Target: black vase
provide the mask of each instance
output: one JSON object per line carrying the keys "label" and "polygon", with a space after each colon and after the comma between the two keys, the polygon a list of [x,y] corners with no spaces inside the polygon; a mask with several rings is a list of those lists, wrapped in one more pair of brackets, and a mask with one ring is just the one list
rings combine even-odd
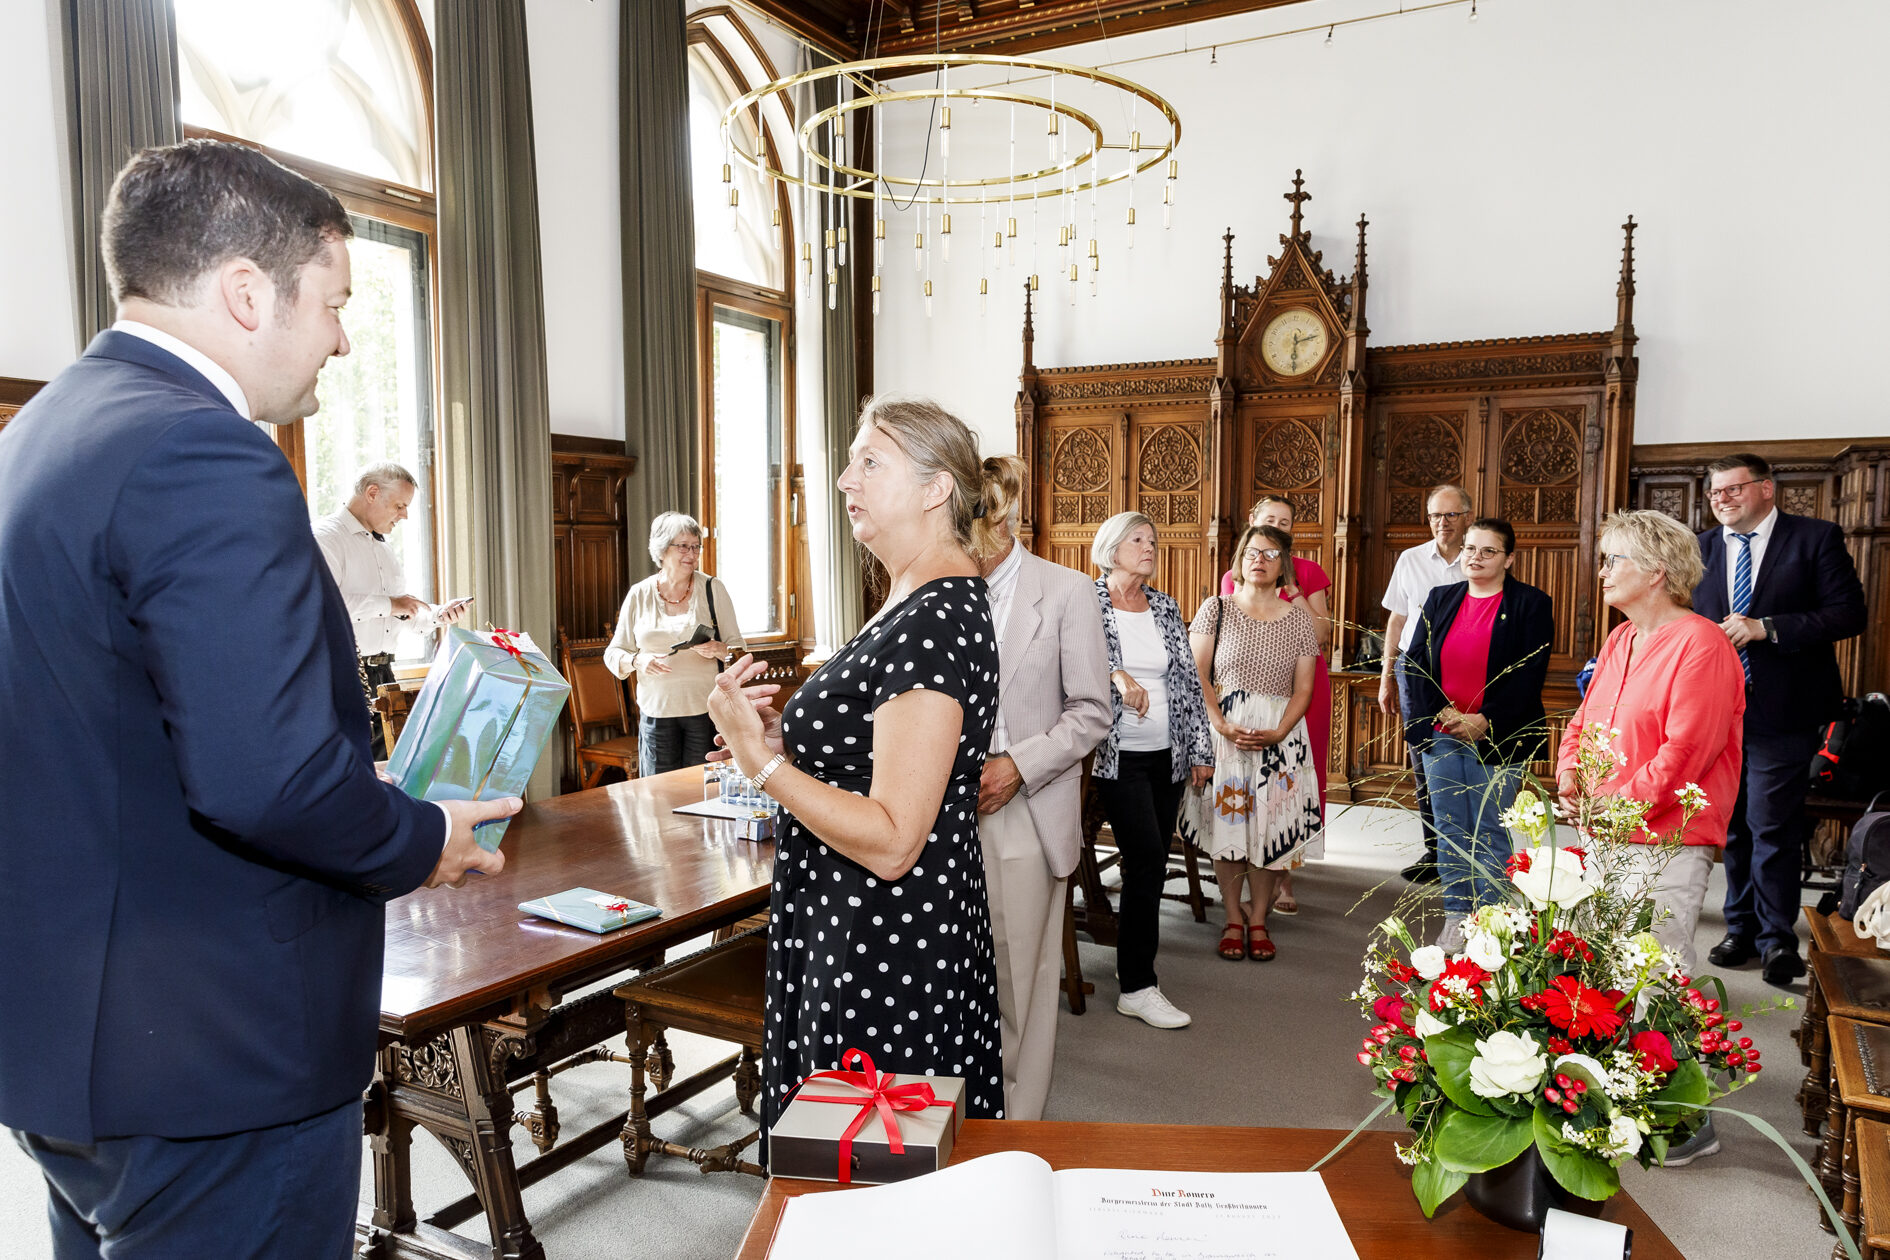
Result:
{"label": "black vase", "polygon": [[1512,1229],[1530,1233],[1539,1232],[1549,1209],[1563,1205],[1569,1196],[1554,1179],[1541,1159],[1538,1149],[1532,1144],[1514,1160],[1486,1172],[1470,1175],[1464,1189],[1467,1202],[1488,1219]]}

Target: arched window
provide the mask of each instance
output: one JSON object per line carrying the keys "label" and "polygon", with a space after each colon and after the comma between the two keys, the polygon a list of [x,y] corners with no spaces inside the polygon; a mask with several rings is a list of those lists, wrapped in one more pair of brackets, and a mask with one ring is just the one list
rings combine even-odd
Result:
{"label": "arched window", "polygon": [[[800,638],[792,502],[796,472],[792,376],[794,249],[790,197],[737,159],[727,162],[739,199],[737,211],[730,208],[721,125],[726,109],[752,86],[778,77],[768,59],[731,10],[710,10],[691,23],[688,61],[698,303],[698,354],[701,371],[702,522],[706,530],[704,568],[724,581],[734,602],[745,638],[752,642]],[[770,97],[757,137],[753,110],[737,119],[737,142],[752,154],[759,142],[779,167],[780,127],[793,125],[783,103]]]}
{"label": "arched window", "polygon": [[[349,210],[357,233],[350,246],[354,291],[343,318],[353,351],[323,368],[318,390],[321,409],[313,419],[275,431],[306,490],[312,519],[343,507],[362,467],[391,459],[412,471],[419,485],[408,519],[390,535],[412,595],[434,601],[437,568],[433,339],[433,235],[430,0],[173,0],[179,46],[181,111],[186,133],[250,143],[335,191]],[[408,634],[397,649],[403,659],[423,656],[428,641]]]}

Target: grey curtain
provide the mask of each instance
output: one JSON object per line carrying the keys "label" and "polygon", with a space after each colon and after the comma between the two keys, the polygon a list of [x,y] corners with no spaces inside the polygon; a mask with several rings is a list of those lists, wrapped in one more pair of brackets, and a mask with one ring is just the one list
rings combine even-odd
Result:
{"label": "grey curtain", "polygon": [[[860,404],[856,358],[852,269],[872,267],[870,227],[867,232],[850,232],[851,240],[856,242],[847,273],[842,276],[838,300],[831,309],[826,305],[824,277],[813,278],[821,293],[823,368],[820,424],[830,472],[826,486],[829,527],[820,543],[825,548],[829,582],[819,596],[825,605],[821,619],[829,630],[821,638],[837,649],[856,635],[863,621],[864,598],[862,568],[863,558],[849,530],[844,497],[834,483],[846,463]],[[851,199],[822,196],[816,200],[824,217],[840,216],[839,222],[809,222],[817,256],[827,228],[852,227]],[[815,109],[821,111],[838,103],[837,83],[828,77],[815,82]],[[829,183],[832,173],[820,168]]]}
{"label": "grey curtain", "polygon": [[625,484],[629,555],[642,556],[653,517],[677,509],[701,517],[697,436],[698,416],[695,340],[695,255],[690,150],[685,0],[620,0],[620,88],[621,266],[622,270],[627,453],[639,458],[635,473]]}
{"label": "grey curtain", "polygon": [[[446,404],[443,493],[449,595],[474,594],[477,622],[526,631],[546,653],[555,653],[554,564],[545,333],[525,0],[440,0],[436,7],[435,86],[443,398]],[[552,741],[531,780],[531,795],[541,799],[556,792],[560,744]]]}
{"label": "grey curtain", "polygon": [[178,117],[178,56],[171,0],[61,0],[61,25],[66,65],[68,130],[74,228],[77,335],[80,347],[115,320],[115,304],[107,279],[99,242],[101,216],[116,175],[134,153],[144,148],[175,143],[182,137]]}

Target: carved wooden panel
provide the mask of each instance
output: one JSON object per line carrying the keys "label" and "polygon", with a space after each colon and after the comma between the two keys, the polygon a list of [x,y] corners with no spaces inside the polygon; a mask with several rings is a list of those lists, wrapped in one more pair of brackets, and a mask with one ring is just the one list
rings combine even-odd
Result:
{"label": "carved wooden panel", "polygon": [[1587,415],[1580,405],[1560,406],[1540,405],[1501,412],[1500,483],[1500,514],[1514,526],[1526,524],[1574,524],[1578,516],[1577,494],[1582,466],[1582,430]]}
{"label": "carved wooden panel", "polygon": [[1045,522],[1053,528],[1092,526],[1099,524],[1113,514],[1111,476],[1113,456],[1110,430],[1097,427],[1075,427],[1053,431],[1051,438],[1050,475],[1051,505]]}

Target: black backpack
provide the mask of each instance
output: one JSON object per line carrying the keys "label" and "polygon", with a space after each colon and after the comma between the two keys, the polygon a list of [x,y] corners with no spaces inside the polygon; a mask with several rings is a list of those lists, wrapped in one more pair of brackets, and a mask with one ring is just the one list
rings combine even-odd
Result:
{"label": "black backpack", "polygon": [[1879,806],[1885,793],[1879,793],[1871,800],[1867,811],[1852,828],[1847,845],[1841,897],[1836,911],[1845,920],[1853,920],[1862,902],[1890,877],[1890,811],[1880,811]]}
{"label": "black backpack", "polygon": [[1882,693],[1870,693],[1859,699],[1845,698],[1838,718],[1825,726],[1819,747],[1810,761],[1809,790],[1815,794],[1859,801],[1890,787],[1890,699]]}

